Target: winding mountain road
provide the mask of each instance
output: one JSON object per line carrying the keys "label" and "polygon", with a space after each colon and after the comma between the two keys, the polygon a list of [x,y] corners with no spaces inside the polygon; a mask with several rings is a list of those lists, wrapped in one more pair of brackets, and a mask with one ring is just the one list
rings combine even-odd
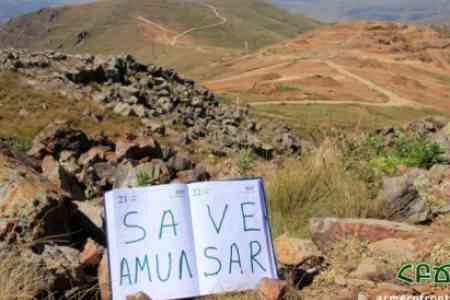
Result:
{"label": "winding mountain road", "polygon": [[[375,91],[383,95],[388,99],[384,102],[368,102],[360,101],[338,100],[312,100],[284,101],[259,101],[247,103],[251,106],[275,105],[280,104],[296,104],[300,105],[313,104],[328,104],[332,105],[357,104],[368,106],[387,107],[409,107],[418,108],[431,107],[400,96],[393,92],[376,84],[376,83],[360,76],[349,71],[343,66],[329,60],[318,60],[314,59],[313,61],[325,64],[339,73],[354,80],[358,81],[370,89]],[[207,81],[205,84],[210,84],[225,83],[229,81],[233,81],[247,78],[267,72],[269,70],[276,69],[288,65],[289,63],[285,62],[270,66],[267,66],[238,75],[218,80]],[[283,77],[270,81],[277,82],[281,82],[289,79],[293,79],[293,77]]]}
{"label": "winding mountain road", "polygon": [[214,14],[220,21],[213,24],[198,27],[194,27],[178,34],[172,40],[170,45],[175,46],[178,40],[184,36],[195,31],[198,31],[210,29],[220,26],[221,26],[227,23],[227,18],[221,15],[216,7],[210,4],[198,3],[198,4],[206,7],[210,9],[211,9]]}
{"label": "winding mountain road", "polygon": [[161,31],[165,32],[166,34],[170,34],[174,37],[169,38],[167,35],[165,37],[166,43],[172,46],[176,46],[177,42],[182,38],[187,35],[193,32],[198,31],[210,29],[223,25],[227,23],[227,18],[220,14],[218,10],[215,6],[208,4],[200,3],[196,3],[199,5],[204,6],[210,9],[219,20],[218,22],[211,24],[197,27],[193,27],[180,33],[176,32],[165,27],[158,23],[148,19],[143,16],[136,16],[136,20],[147,25],[153,26]]}

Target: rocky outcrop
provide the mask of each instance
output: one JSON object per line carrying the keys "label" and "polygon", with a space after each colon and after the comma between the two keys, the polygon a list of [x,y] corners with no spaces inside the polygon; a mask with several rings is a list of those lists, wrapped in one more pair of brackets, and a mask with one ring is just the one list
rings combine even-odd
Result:
{"label": "rocky outcrop", "polygon": [[286,235],[283,235],[274,240],[274,248],[276,255],[278,263],[285,265],[297,266],[303,263],[307,260],[313,258],[317,258],[322,256],[322,254],[317,247],[312,241],[308,240],[304,240],[290,237]]}
{"label": "rocky outcrop", "polygon": [[329,250],[337,241],[348,238],[356,237],[361,240],[372,242],[374,242],[395,236],[405,238],[405,239],[420,233],[425,234],[426,230],[418,227],[412,226],[402,223],[389,222],[384,220],[366,219],[345,219],[327,218],[323,219],[319,218],[314,218],[310,220],[310,230],[312,238],[315,244],[323,251]]}
{"label": "rocky outcrop", "polygon": [[[133,187],[141,185],[167,184],[173,181],[183,182],[209,180],[209,174],[202,166],[194,162],[187,152],[178,153],[173,147],[162,147],[152,133],[145,130],[137,130],[122,135],[114,142],[104,136],[93,138],[66,122],[57,121],[47,126],[33,141],[34,148],[28,153],[41,162],[39,170],[54,186],[63,191],[73,200],[95,199],[103,196],[103,193],[113,188],[126,187]],[[81,139],[82,143],[77,143],[75,136]]]}
{"label": "rocky outcrop", "polygon": [[[42,83],[56,87],[64,93],[80,99],[90,99],[119,115],[139,118],[144,127],[148,127],[151,131],[165,134],[165,126],[161,121],[182,128],[184,132],[181,142],[185,145],[201,139],[207,139],[212,146],[211,153],[221,155],[236,151],[243,147],[250,147],[260,156],[269,159],[276,153],[300,153],[302,149],[299,139],[288,129],[273,133],[272,136],[262,136],[261,127],[250,119],[247,108],[236,108],[219,102],[211,91],[198,86],[191,80],[184,78],[173,70],[139,63],[133,57],[124,55],[118,56],[68,55],[52,51],[42,52],[30,52],[22,50],[11,49],[0,51],[0,70],[9,70],[24,74]],[[88,146],[88,141],[82,137],[61,127],[57,133],[49,129],[34,143],[31,155],[42,158],[48,153],[63,148],[78,152]],[[63,145],[52,144],[51,136],[66,135],[66,139],[61,141]],[[273,144],[268,144],[266,140],[271,140]]]}
{"label": "rocky outcrop", "polygon": [[266,278],[262,278],[259,282],[256,288],[256,295],[258,300],[274,300],[283,299],[281,298],[285,295],[287,288],[287,282],[279,280],[272,279]]}
{"label": "rocky outcrop", "polygon": [[388,219],[408,222],[417,224],[431,222],[441,215],[445,215],[450,213],[450,166],[446,165],[435,165],[429,170],[409,169],[403,175],[394,177],[385,177],[383,180],[383,188],[378,197],[385,209],[385,214]]}
{"label": "rocky outcrop", "polygon": [[[33,276],[32,288],[27,297],[43,297],[50,292],[59,299],[64,297],[65,293],[77,288],[92,286],[94,284],[87,263],[95,263],[94,258],[80,260],[80,252],[81,246],[89,236],[101,244],[104,240],[103,233],[77,207],[72,201],[70,192],[64,191],[60,181],[56,182],[49,180],[25,162],[15,157],[3,148],[0,152],[0,261],[3,265],[12,261],[14,270],[30,272]],[[45,163],[45,169],[50,168],[46,165],[53,165],[54,161]]]}
{"label": "rocky outcrop", "polygon": [[20,161],[12,157],[12,155],[5,151],[0,151],[0,241],[13,242],[17,240],[22,240],[30,242],[46,237],[57,236],[62,234],[66,234],[70,231],[68,222],[73,214],[74,208],[67,194],[65,194],[55,185],[31,168]]}
{"label": "rocky outcrop", "polygon": [[60,153],[64,150],[66,151],[70,151],[77,155],[85,151],[90,147],[91,143],[86,134],[79,130],[72,128],[67,122],[61,121],[55,121],[52,125],[47,127],[37,135],[33,141],[32,149],[31,149],[28,154],[33,157],[40,159],[49,154],[53,155],[59,158]]}

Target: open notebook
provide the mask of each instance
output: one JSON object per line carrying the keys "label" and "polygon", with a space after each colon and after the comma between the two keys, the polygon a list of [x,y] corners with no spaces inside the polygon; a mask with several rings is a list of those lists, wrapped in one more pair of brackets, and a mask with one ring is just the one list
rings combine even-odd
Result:
{"label": "open notebook", "polygon": [[106,194],[105,200],[111,292],[113,300],[125,300],[128,295],[141,291],[146,293],[153,299],[174,299],[234,291],[241,291],[255,288],[258,281],[264,277],[277,278],[276,264],[273,250],[262,179],[246,179],[248,180],[223,181],[164,185],[151,187],[114,190]]}

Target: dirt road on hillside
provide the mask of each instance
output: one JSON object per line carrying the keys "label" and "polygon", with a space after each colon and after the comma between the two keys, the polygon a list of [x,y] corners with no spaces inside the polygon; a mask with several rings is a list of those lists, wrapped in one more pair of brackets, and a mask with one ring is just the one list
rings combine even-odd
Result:
{"label": "dirt road on hillside", "polygon": [[[216,27],[221,26],[227,23],[227,18],[221,15],[216,7],[212,5],[208,4],[198,3],[198,5],[204,6],[210,9],[219,20],[220,21],[213,24],[211,24],[198,27],[193,27],[180,33],[169,29],[165,27],[160,24],[150,20],[142,16],[137,16],[136,19],[140,22],[152,26],[165,33],[165,37],[164,38],[166,43],[172,46],[176,46],[177,42],[182,38],[190,33],[197,31],[211,29]],[[170,34],[170,37],[167,35]]]}
{"label": "dirt road on hillside", "polygon": [[163,33],[163,39],[164,43],[169,44],[171,43],[171,37],[172,37],[178,33],[165,27],[158,23],[152,21],[142,16],[138,16],[137,15],[136,20],[148,26],[151,26],[159,30]]}
{"label": "dirt road on hillside", "polygon": [[[404,107],[423,108],[427,106],[411,100],[402,97],[393,92],[378,85],[374,82],[353,73],[345,69],[345,67],[329,60],[311,60],[316,62],[325,64],[339,73],[347,77],[360,82],[369,88],[385,96],[388,100],[384,102],[370,102],[341,100],[310,100],[288,101],[261,101],[248,103],[252,106],[272,105],[281,104],[296,104],[300,105],[311,104],[331,104],[335,105],[352,104],[358,104],[367,106],[390,107]],[[205,82],[206,85],[211,84],[226,83],[226,82],[239,80],[263,74],[268,71],[281,68],[293,63],[292,61],[289,61],[248,71],[242,74],[222,79],[214,80]],[[274,82],[282,82],[294,79],[297,76],[290,76],[288,77],[282,77],[271,81]]]}
{"label": "dirt road on hillside", "polygon": [[212,5],[208,4],[198,3],[198,4],[209,8],[220,21],[216,23],[208,25],[198,27],[194,27],[185,31],[180,33],[172,39],[171,44],[173,46],[175,46],[178,40],[182,37],[186,35],[195,31],[205,30],[214,28],[220,26],[221,26],[227,23],[227,18],[221,15],[216,7]]}
{"label": "dirt road on hillside", "polygon": [[368,87],[373,90],[387,97],[389,101],[382,103],[373,103],[382,106],[398,106],[421,107],[425,106],[416,102],[402,97],[398,95],[393,92],[379,86],[372,81],[366,79],[360,76],[355,74],[348,71],[342,66],[335,63],[331,61],[325,61],[326,64],[340,73],[344,75],[360,82]]}

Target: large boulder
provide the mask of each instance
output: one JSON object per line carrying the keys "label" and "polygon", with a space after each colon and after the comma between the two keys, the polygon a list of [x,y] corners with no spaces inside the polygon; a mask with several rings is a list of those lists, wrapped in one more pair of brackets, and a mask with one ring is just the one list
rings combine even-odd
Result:
{"label": "large boulder", "polygon": [[450,162],[450,124],[448,124],[437,132],[431,135],[430,140],[438,144],[443,153],[440,156],[441,161]]}
{"label": "large boulder", "polygon": [[314,243],[310,240],[306,240],[294,238],[290,237],[286,235],[283,235],[274,240],[274,248],[276,255],[278,263],[285,265],[297,266],[301,264],[308,259],[315,257],[321,257],[322,254]]}
{"label": "large boulder", "polygon": [[394,219],[402,221],[406,220],[415,223],[422,223],[430,220],[431,216],[431,212],[429,208],[421,197],[415,185],[415,179],[426,171],[414,169],[401,176],[395,177],[387,177],[383,178],[383,188],[379,196],[384,206],[386,217],[389,219]]}
{"label": "large boulder", "polygon": [[118,161],[125,159],[136,160],[140,160],[146,158],[153,159],[158,158],[162,158],[162,152],[161,148],[159,144],[155,139],[150,136],[138,136],[129,133],[124,135],[117,141],[116,146],[116,157]]}
{"label": "large boulder", "polygon": [[50,182],[54,184],[59,188],[64,191],[68,193],[71,198],[75,200],[84,200],[84,193],[80,185],[75,177],[68,174],[58,161],[57,161],[51,156],[46,156],[42,163],[42,174],[49,179]]}
{"label": "large boulder", "polygon": [[78,262],[79,251],[71,247],[52,244],[38,244],[31,248],[24,245],[20,247],[8,246],[0,245],[0,262],[2,269],[9,273],[2,280],[3,295],[7,295],[5,299],[48,299],[44,296],[50,294],[57,299],[62,299],[61,297],[66,291],[78,286],[83,286],[89,283],[89,276],[86,275],[85,268]]}
{"label": "large boulder", "polygon": [[282,299],[286,292],[287,288],[287,282],[281,280],[271,279],[264,277],[258,283],[256,288],[256,292],[257,300],[277,300]]}
{"label": "large boulder", "polygon": [[[363,219],[340,219],[328,218],[320,219],[316,218],[311,220],[310,227],[312,238],[316,245],[327,255],[331,254],[336,256],[336,245],[342,241],[357,241],[362,244],[370,256],[386,262],[393,266],[398,266],[407,261],[435,261],[437,253],[444,253],[441,258],[445,261],[449,259],[448,247],[450,232],[448,227],[440,226],[424,227],[386,221],[381,220]],[[361,275],[367,271],[360,270]]]}
{"label": "large boulder", "polygon": [[425,236],[428,232],[427,229],[402,223],[390,222],[390,221],[371,219],[348,219],[326,218],[312,218],[310,221],[310,230],[313,242],[323,251],[326,251],[332,248],[335,243],[340,240],[347,239],[355,237],[363,241],[372,242],[394,237],[404,239],[415,237],[419,235]]}
{"label": "large boulder", "polygon": [[74,212],[74,207],[69,198],[62,193],[57,186],[53,184],[34,170],[20,161],[13,158],[6,152],[0,151],[0,241],[14,241],[19,238],[31,241],[43,238],[50,238],[52,237],[60,239],[65,235],[70,234],[69,222]]}
{"label": "large boulder", "polygon": [[419,224],[434,221],[438,216],[450,213],[450,166],[446,165],[435,165],[429,171],[414,169],[409,170],[401,176],[393,177],[385,177],[383,180],[383,188],[379,196],[379,200],[383,203],[385,215],[388,219],[402,221]]}
{"label": "large boulder", "polygon": [[58,158],[61,151],[66,150],[75,152],[78,155],[87,150],[91,146],[91,142],[87,135],[79,129],[75,129],[69,125],[69,123],[65,121],[56,121],[49,125],[37,135],[33,142],[32,149],[27,153],[31,156],[41,159],[48,154]]}

